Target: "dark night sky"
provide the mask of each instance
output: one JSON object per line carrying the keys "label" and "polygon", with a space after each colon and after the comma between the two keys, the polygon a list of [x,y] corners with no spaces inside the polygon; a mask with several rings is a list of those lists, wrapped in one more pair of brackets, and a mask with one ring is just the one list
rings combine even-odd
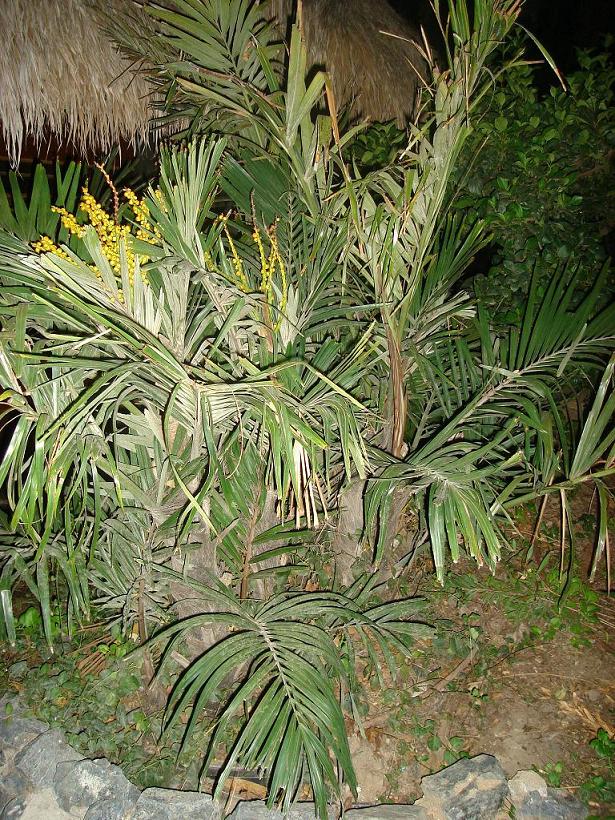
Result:
{"label": "dark night sky", "polygon": [[[545,45],[562,71],[566,72],[575,68],[575,47],[590,48],[600,48],[607,34],[615,34],[615,0],[525,0],[520,21]],[[430,14],[428,0],[389,0],[400,12],[410,20],[425,20]],[[445,1],[441,6],[446,7]]]}
{"label": "dark night sky", "polygon": [[575,48],[602,48],[605,36],[615,32],[615,0],[526,0],[520,21],[542,41],[564,72],[575,67]]}

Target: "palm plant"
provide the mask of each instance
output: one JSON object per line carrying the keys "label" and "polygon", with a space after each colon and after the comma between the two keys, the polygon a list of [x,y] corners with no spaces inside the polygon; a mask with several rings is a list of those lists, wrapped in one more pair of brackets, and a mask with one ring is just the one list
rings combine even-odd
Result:
{"label": "palm plant", "polygon": [[[5,398],[22,413],[1,467],[0,480],[8,477],[12,527],[21,526],[36,546],[37,573],[60,520],[61,539],[85,527],[76,540],[95,552],[103,530],[111,548],[121,536],[121,522],[134,534],[141,531],[139,553],[157,554],[160,535],[170,548],[188,549],[199,526],[215,539],[225,530],[220,546],[229,570],[239,572],[238,537],[257,512],[248,503],[252,494],[233,476],[245,454],[248,470],[260,457],[263,468],[251,471],[251,481],[271,487],[279,504],[314,516],[320,488],[318,452],[327,444],[322,434],[342,429],[341,447],[349,464],[363,455],[356,417],[361,405],[320,370],[342,365],[353,353],[329,346],[301,359],[285,346],[280,360],[270,342],[286,331],[282,323],[273,324],[267,294],[248,284],[253,272],[232,258],[236,248],[224,221],[209,218],[224,144],[215,142],[166,157],[159,192],[148,200],[151,236],[158,244],[135,239],[151,260],[143,270],[133,253],[131,270],[127,249],[121,244],[118,279],[92,228],[86,228],[83,243],[96,269],[68,250],[23,263],[28,248],[5,244],[4,324],[11,341],[2,354],[3,383],[10,387]],[[81,505],[74,521],[62,521],[69,513],[65,498]],[[87,613],[86,602],[70,597],[73,608]],[[34,456],[27,451],[33,437]]]}
{"label": "palm plant", "polygon": [[[34,170],[29,198],[23,195],[17,174],[13,171],[8,174],[9,192],[4,185],[0,180],[0,224],[3,229],[28,241],[34,241],[42,235],[55,235],[60,219],[58,214],[51,209],[53,194],[44,165],[37,164]],[[58,207],[66,207],[71,210],[75,207],[81,174],[81,168],[79,164],[72,162],[64,169],[56,162],[55,175],[55,200],[53,204]],[[60,241],[68,240],[68,234],[65,230]]]}
{"label": "palm plant", "polygon": [[[415,398],[416,431],[405,459],[385,462],[369,497],[368,521],[373,522],[386,511],[393,488],[400,485],[410,489],[424,513],[438,576],[442,579],[448,553],[456,563],[463,545],[480,564],[486,562],[493,568],[505,543],[496,519],[503,509],[513,507],[518,498],[526,501],[541,496],[552,483],[553,455],[560,445],[566,447],[567,440],[560,426],[546,423],[549,417],[559,418],[555,402],[566,393],[561,376],[572,361],[590,371],[604,361],[604,355],[615,343],[612,329],[615,316],[613,305],[588,321],[600,296],[601,279],[596,284],[579,311],[569,311],[569,303],[576,281],[565,273],[554,278],[539,307],[530,299],[522,325],[502,337],[490,331],[484,317],[477,319],[475,335],[452,334],[437,346],[436,352],[424,366],[433,379],[420,385],[421,394]],[[607,435],[601,448],[595,438],[604,434],[611,411],[607,406],[584,438],[594,442],[594,449],[575,459],[577,482],[588,479],[597,460],[611,444]]]}
{"label": "palm plant", "polygon": [[[273,771],[272,799],[280,793],[288,805],[306,765],[321,810],[337,781],[327,750],[338,757],[351,787],[354,783],[335,682],[342,674],[342,660],[334,660],[339,642],[324,644],[325,628],[311,632],[313,647],[284,635],[299,622],[305,634],[313,617],[334,628],[337,619],[391,641],[409,627],[401,621],[416,604],[394,605],[363,615],[342,595],[304,594],[278,623],[288,604],[251,599],[254,583],[276,568],[268,563],[293,551],[295,537],[266,514],[272,494],[283,520],[291,513],[313,525],[328,505],[326,497],[334,467],[364,470],[364,447],[360,431],[361,404],[349,394],[366,355],[366,339],[327,340],[323,293],[330,287],[323,275],[339,253],[338,229],[319,248],[320,269],[301,273],[280,263],[276,230],[253,224],[255,252],[247,249],[247,237],[211,212],[223,163],[224,142],[214,141],[164,155],[160,187],[135,207],[139,227],[136,235],[121,234],[117,257],[91,226],[73,226],[79,245],[39,256],[6,234],[1,245],[4,287],[1,307],[5,336],[0,357],[5,401],[21,415],[0,466],[0,481],[7,479],[11,513],[6,525],[24,540],[4,543],[2,603],[9,634],[13,634],[10,591],[17,577],[25,581],[40,601],[47,638],[51,644],[55,586],[65,591],[67,625],[88,617],[93,603],[145,641],[154,626],[169,619],[169,602],[174,600],[182,637],[194,626],[224,621],[242,625],[241,617],[260,618],[265,629],[290,665],[275,701],[292,719],[281,738],[294,754]],[[259,674],[259,644],[246,635],[245,659],[254,654],[249,685],[241,687],[241,695],[280,685],[281,670],[274,654]],[[223,586],[226,616],[208,610],[214,576],[223,574],[235,593]],[[270,766],[274,747],[260,735],[262,748],[246,750],[239,739],[235,755]],[[188,668],[198,676],[228,648],[226,637]],[[297,707],[297,697],[324,698],[325,713]],[[227,189],[238,183],[238,169],[230,162]],[[285,290],[296,320],[279,309]],[[319,659],[323,679],[304,671]],[[317,345],[309,335],[312,327],[325,337]],[[306,220],[300,228],[311,239],[312,225]],[[314,310],[325,320],[324,331],[311,314]],[[267,564],[252,578],[251,565]],[[250,727],[261,725],[262,706]]]}
{"label": "palm plant", "polygon": [[[372,585],[359,582],[342,591],[305,593],[280,580],[297,571],[303,533],[334,512],[345,482],[368,478],[365,530],[373,539],[375,564],[385,559],[399,501],[414,499],[441,578],[448,555],[456,561],[462,549],[493,567],[503,547],[497,516],[529,492],[540,494],[553,478],[561,375],[568,367],[598,368],[615,341],[612,309],[595,316],[596,288],[579,311],[570,311],[571,284],[563,273],[540,301],[531,297],[521,329],[496,335],[458,288],[464,270],[484,240],[481,224],[469,224],[452,210],[451,171],[471,125],[472,104],[487,88],[486,60],[497,41],[506,36],[520,11],[516,0],[475,0],[472,24],[465,0],[451,0],[449,68],[436,74],[422,126],[414,128],[400,164],[362,177],[346,160],[349,134],[339,135],[336,120],[313,112],[326,87],[322,73],[307,82],[300,30],[294,26],[284,76],[269,29],[249,0],[177,0],[174,10],[152,7],[158,82],[170,101],[170,116],[184,118],[200,140],[162,153],[160,184],[139,201],[128,191],[133,225],[86,202],[91,227],[64,213],[72,243],[40,255],[8,233],[0,235],[1,398],[18,419],[0,466],[0,483],[7,481],[10,511],[5,526],[17,535],[4,541],[0,596],[7,631],[12,634],[11,587],[21,577],[40,601],[48,641],[53,606],[65,599],[68,627],[97,605],[145,642],[161,625],[168,663],[181,640],[193,656],[171,695],[170,722],[190,708],[189,734],[208,700],[226,685],[207,760],[214,755],[231,719],[244,704],[244,721],[231,746],[218,789],[234,763],[265,768],[270,776],[270,799],[287,807],[307,775],[321,814],[339,785],[331,755],[351,787],[355,784],[339,705],[352,685],[354,640],[392,660],[392,649],[403,651],[412,604],[375,605]],[[607,371],[587,436],[583,434],[567,478],[579,482],[595,456],[612,461]]]}
{"label": "palm plant", "polygon": [[160,669],[188,630],[213,621],[231,625],[233,630],[180,675],[171,694],[166,729],[170,728],[189,707],[191,713],[183,740],[190,738],[202,709],[207,706],[229,675],[249,662],[249,671],[225,692],[217,714],[203,766],[207,767],[220,748],[233,716],[247,709],[247,718],[233,740],[218,779],[216,794],[221,795],[227,777],[237,764],[269,772],[270,802],[276,801],[286,813],[307,775],[311,784],[318,816],[325,817],[331,793],[339,798],[339,785],[345,781],[356,794],[356,779],[349,750],[340,695],[353,701],[357,683],[355,675],[355,644],[366,650],[378,666],[382,662],[373,650],[376,646],[395,675],[394,650],[406,654],[410,636],[429,634],[429,627],[407,622],[422,606],[418,599],[386,604],[373,604],[374,577],[359,580],[343,593],[280,593],[265,601],[238,601],[225,586],[212,581],[202,593],[212,601],[213,611],[171,626],[161,632],[159,638],[168,640]]}
{"label": "palm plant", "polygon": [[[606,555],[607,591],[611,590],[611,571],[608,520],[612,492],[608,479],[615,474],[615,430],[613,424],[615,413],[615,393],[613,389],[613,376],[615,360],[612,355],[599,381],[593,400],[580,424],[574,421],[567,432],[557,409],[553,411],[554,424],[545,425],[540,441],[538,465],[540,470],[533,483],[522,489],[517,485],[505,492],[503,505],[507,510],[529,502],[540,501],[539,513],[529,549],[531,554],[547,504],[554,494],[559,497],[561,513],[560,576],[565,575],[566,545],[567,537],[570,545],[567,569],[573,564],[573,524],[570,513],[570,494],[586,483],[594,486],[598,504],[597,534],[590,575],[592,581],[601,560]],[[567,572],[567,584],[572,576]]]}

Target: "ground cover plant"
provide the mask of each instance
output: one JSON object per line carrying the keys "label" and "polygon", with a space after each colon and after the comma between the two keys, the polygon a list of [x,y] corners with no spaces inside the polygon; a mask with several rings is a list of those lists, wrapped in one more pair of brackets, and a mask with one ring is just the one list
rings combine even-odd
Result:
{"label": "ground cover plant", "polygon": [[[450,43],[446,70],[436,69],[423,114],[397,165],[364,172],[352,160],[352,131],[340,133],[335,116],[318,114],[327,83],[320,72],[308,79],[299,24],[293,27],[287,61],[257,5],[196,0],[171,11],[153,5],[136,47],[147,51],[171,117],[190,124],[188,140],[161,151],[159,178],[142,197],[108,182],[111,195],[107,209],[83,189],[76,210],[60,203],[43,235],[30,244],[9,231],[0,234],[2,414],[13,427],[0,469],[9,507],[2,520],[0,598],[5,636],[15,644],[19,625],[12,597],[23,584],[38,605],[49,652],[61,637],[75,636],[94,616],[112,624],[119,644],[134,639],[151,704],[167,708],[158,728],[186,749],[209,726],[198,762],[204,774],[217,764],[216,795],[236,769],[265,771],[269,802],[287,809],[308,785],[320,816],[345,786],[358,793],[346,722],[359,721],[357,656],[366,654],[372,674],[392,676],[418,640],[433,632],[416,597],[386,595],[381,583],[411,564],[419,547],[428,543],[438,581],[464,554],[493,571],[507,545],[504,525],[518,505],[558,497],[563,512],[558,579],[572,581],[570,493],[579,486],[594,485],[598,500],[594,567],[608,551],[609,480],[615,470],[613,368],[615,308],[601,305],[604,271],[579,303],[574,271],[556,272],[542,293],[535,277],[519,325],[496,329],[460,287],[469,263],[487,240],[484,224],[457,209],[451,182],[479,101],[493,82],[489,56],[515,25],[520,5],[510,0],[452,1],[440,20]],[[593,399],[573,417],[565,411],[583,378]],[[403,555],[394,549],[405,510],[416,524]],[[342,526],[344,504],[354,494],[360,501],[349,525]],[[137,731],[151,718],[138,716]],[[129,26],[122,43],[132,46]]]}

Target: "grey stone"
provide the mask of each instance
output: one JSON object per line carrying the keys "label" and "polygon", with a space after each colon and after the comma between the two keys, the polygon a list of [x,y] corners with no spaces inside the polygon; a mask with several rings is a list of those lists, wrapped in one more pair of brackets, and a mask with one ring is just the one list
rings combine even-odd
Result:
{"label": "grey stone", "polygon": [[17,769],[13,769],[3,773],[0,783],[0,809],[3,809],[10,801],[28,794],[32,788],[32,783],[22,772]]}
{"label": "grey stone", "polygon": [[431,820],[431,816],[423,808],[408,804],[386,805],[383,804],[370,807],[353,809],[345,812],[344,817],[350,820]]}
{"label": "grey stone", "polygon": [[[269,809],[264,801],[253,800],[255,801],[241,801],[226,820],[282,820],[282,818],[288,818],[288,820],[314,820],[316,814],[315,805],[311,802],[305,802],[295,803],[287,814],[274,809]],[[329,812],[329,816],[332,820],[338,816],[337,809],[331,808]]]}
{"label": "grey stone", "polygon": [[542,796],[537,792],[531,792],[520,805],[515,802],[515,819],[520,820],[585,820],[589,815],[587,807],[564,789],[547,788],[547,796]]}
{"label": "grey stone", "polygon": [[22,817],[26,809],[27,803],[27,796],[20,796],[14,798],[7,803],[0,812],[0,820],[15,820]]}
{"label": "grey stone", "polygon": [[0,717],[0,747],[6,754],[7,758],[12,759],[25,746],[36,738],[49,730],[49,725],[33,718],[23,717],[18,714],[5,717]]}
{"label": "grey stone", "polygon": [[536,772],[531,770],[520,771],[512,778],[508,782],[511,800],[515,806],[522,803],[533,791],[543,797],[547,797],[547,785],[543,778]]}
{"label": "grey stone", "polygon": [[[589,815],[587,806],[566,790],[562,788],[548,788],[546,801],[547,805],[542,811],[542,817],[552,817],[562,818],[562,820],[585,820]],[[548,815],[548,811],[554,812]]]}
{"label": "grey stone", "polygon": [[51,730],[37,737],[21,750],[15,757],[15,765],[32,780],[35,786],[43,788],[52,787],[57,765],[63,762],[76,761],[83,758],[65,742],[61,732],[57,730]]}
{"label": "grey stone", "polygon": [[0,719],[12,715],[17,715],[21,714],[26,710],[23,704],[15,694],[5,693],[0,698]]}
{"label": "grey stone", "polygon": [[167,789],[150,788],[143,791],[137,801],[132,820],[179,820],[185,818],[192,820],[213,820],[219,816],[219,810],[217,805],[209,795],[195,792],[185,792]]}
{"label": "grey stone", "polygon": [[539,774],[533,771],[519,771],[509,782],[510,798],[515,808],[515,816],[523,820],[537,820],[551,818],[555,820],[584,820],[588,815],[587,807],[564,789],[558,789],[550,788]]}
{"label": "grey stone", "polygon": [[415,807],[424,809],[427,813],[448,820],[485,820],[495,817],[509,794],[505,773],[497,760],[493,756],[482,754],[470,759],[463,759],[438,773],[421,778],[421,786],[424,795],[422,799],[416,802]]}
{"label": "grey stone", "polygon": [[136,789],[137,795],[134,799],[127,802],[125,798],[110,798],[100,800],[91,805],[85,815],[84,820],[131,820],[134,816],[134,810],[138,796],[138,791]]}
{"label": "grey stone", "polygon": [[67,812],[80,810],[84,812],[94,803],[114,797],[125,802],[126,806],[134,804],[138,798],[139,792],[135,786],[127,780],[121,769],[103,758],[96,760],[80,760],[76,762],[59,762],[56,768],[53,784],[59,806]]}
{"label": "grey stone", "polygon": [[22,820],[75,820],[74,817],[60,809],[55,798],[53,791],[48,788],[35,791],[24,799],[20,798],[10,804],[6,809],[7,814],[0,814],[0,820],[14,820],[18,818]]}
{"label": "grey stone", "polygon": [[20,680],[25,677],[29,669],[28,664],[24,661],[19,661],[12,664],[8,669],[8,676],[10,680]]}

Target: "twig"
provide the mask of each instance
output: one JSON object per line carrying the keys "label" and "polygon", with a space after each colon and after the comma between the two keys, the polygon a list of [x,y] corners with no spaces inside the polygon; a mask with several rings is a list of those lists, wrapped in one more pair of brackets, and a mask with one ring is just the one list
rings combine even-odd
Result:
{"label": "twig", "polygon": [[435,692],[443,692],[448,684],[459,677],[464,670],[472,665],[476,653],[474,649],[472,649],[467,656],[443,678],[434,686],[432,691],[426,692],[422,697],[423,701]]}

